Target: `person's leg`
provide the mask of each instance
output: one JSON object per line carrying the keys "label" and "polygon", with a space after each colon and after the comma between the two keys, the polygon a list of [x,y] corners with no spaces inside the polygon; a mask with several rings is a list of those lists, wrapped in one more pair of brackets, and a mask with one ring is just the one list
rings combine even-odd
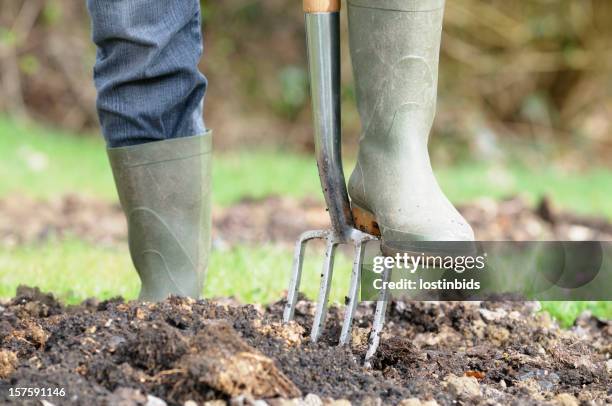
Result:
{"label": "person's leg", "polygon": [[108,153],[120,201],[128,222],[128,237],[131,257],[142,283],[140,300],[161,300],[171,294],[196,297],[201,295],[210,247],[210,172],[211,134],[205,128],[202,116],[202,105],[207,83],[197,66],[202,52],[199,0],[168,1],[164,0],[88,0],[94,41],[98,47],[94,76],[98,95],[97,104],[102,130],[108,146]]}
{"label": "person's leg", "polygon": [[[376,221],[382,234],[382,251],[388,255],[406,252],[420,254],[425,246],[433,246],[422,241],[468,241],[474,238],[471,227],[449,201],[439,187],[432,170],[428,153],[428,140],[436,109],[439,55],[444,6],[444,0],[348,0],[350,43],[359,112],[362,120],[362,128],[357,165],[349,181],[349,191],[356,223],[370,224]],[[473,246],[469,243],[455,245],[462,248]]]}
{"label": "person's leg", "polygon": [[102,131],[109,147],[136,145],[147,142],[204,133],[205,129],[202,117],[202,102],[207,86],[206,78],[197,70],[202,51],[199,0],[168,1],[160,0],[88,0],[87,4],[91,16],[93,40],[97,46],[97,58],[94,70],[94,77],[98,94],[97,105]]}

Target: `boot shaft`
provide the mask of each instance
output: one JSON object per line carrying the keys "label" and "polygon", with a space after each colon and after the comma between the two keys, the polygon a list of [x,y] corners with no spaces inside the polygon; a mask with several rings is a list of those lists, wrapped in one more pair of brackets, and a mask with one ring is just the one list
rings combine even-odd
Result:
{"label": "boot shaft", "polygon": [[211,236],[211,195],[210,186],[211,164],[211,134],[172,139],[133,146],[109,149],[108,153],[120,201],[128,222],[128,237],[131,256],[142,283],[141,300],[160,300],[171,294],[198,298],[201,294],[209,256]]}
{"label": "boot shaft", "polygon": [[357,103],[362,123],[362,137],[380,137],[389,133],[396,115],[404,111],[412,111],[411,116],[416,115],[420,117],[416,131],[423,134],[425,143],[435,114],[437,90],[440,44],[444,7],[444,0],[348,0],[349,30],[350,49],[355,80]]}

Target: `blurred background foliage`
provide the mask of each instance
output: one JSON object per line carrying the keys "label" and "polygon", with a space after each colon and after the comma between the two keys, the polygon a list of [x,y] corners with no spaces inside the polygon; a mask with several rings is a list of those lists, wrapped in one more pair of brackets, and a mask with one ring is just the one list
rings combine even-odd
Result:
{"label": "blurred background foliage", "polygon": [[[499,0],[447,0],[440,75],[439,105],[433,141],[436,160],[452,161],[466,157],[495,161],[508,155],[507,145],[526,146],[517,155],[522,159],[559,159],[573,165],[587,165],[596,161],[608,163],[612,147],[612,2],[607,0],[525,0],[512,2]],[[266,143],[304,151],[312,150],[302,11],[299,3],[279,0],[202,1],[205,53],[201,68],[210,80],[205,116],[208,126],[215,129],[217,147],[222,149]],[[89,22],[84,1],[64,0],[1,0],[0,7],[0,113],[45,122],[76,132],[92,133],[97,127],[95,111],[95,92],[90,78],[96,50],[90,41]],[[345,144],[349,152],[354,149],[359,132],[344,17],[343,43],[343,88]]]}

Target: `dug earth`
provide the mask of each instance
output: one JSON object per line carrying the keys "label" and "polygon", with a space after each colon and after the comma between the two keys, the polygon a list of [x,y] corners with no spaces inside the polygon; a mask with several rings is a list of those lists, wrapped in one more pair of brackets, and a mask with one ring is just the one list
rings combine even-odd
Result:
{"label": "dug earth", "polygon": [[[379,349],[370,369],[362,367],[373,310],[367,303],[358,308],[350,347],[337,347],[342,308],[331,308],[323,339],[314,345],[307,338],[315,307],[307,300],[299,300],[295,323],[284,325],[280,322],[283,301],[264,307],[244,305],[229,299],[195,301],[176,297],[154,305],[116,299],[102,302],[88,300],[77,306],[66,306],[34,288],[20,287],[15,298],[0,305],[0,403],[39,405],[223,405],[400,405],[404,406],[472,404],[491,405],[501,404],[602,405],[612,403],[611,378],[612,324],[584,313],[570,330],[561,329],[534,303],[491,302],[483,303],[446,303],[392,302]],[[38,396],[30,394],[15,389],[39,388]]]}

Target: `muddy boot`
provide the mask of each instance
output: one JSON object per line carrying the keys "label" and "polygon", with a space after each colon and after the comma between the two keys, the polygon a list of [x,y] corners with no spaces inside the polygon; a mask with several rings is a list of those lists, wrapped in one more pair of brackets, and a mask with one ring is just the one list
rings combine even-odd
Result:
{"label": "muddy boot", "polygon": [[201,296],[210,248],[210,187],[211,133],[200,136],[178,138],[120,148],[110,148],[108,152],[121,204],[128,220],[128,237],[131,256],[142,283],[139,299],[146,301],[159,301],[172,294],[197,298]]}
{"label": "muddy boot", "polygon": [[[439,55],[444,6],[444,0],[348,0],[350,47],[356,87],[357,102],[362,124],[358,161],[349,181],[349,189],[354,217],[358,227],[369,232],[382,234],[382,252],[388,256],[406,252],[420,254],[428,247],[441,247],[430,241],[472,241],[474,237],[472,229],[442,192],[433,174],[428,153],[428,140],[435,114]],[[473,243],[468,242],[448,246],[452,250],[473,250]]]}

